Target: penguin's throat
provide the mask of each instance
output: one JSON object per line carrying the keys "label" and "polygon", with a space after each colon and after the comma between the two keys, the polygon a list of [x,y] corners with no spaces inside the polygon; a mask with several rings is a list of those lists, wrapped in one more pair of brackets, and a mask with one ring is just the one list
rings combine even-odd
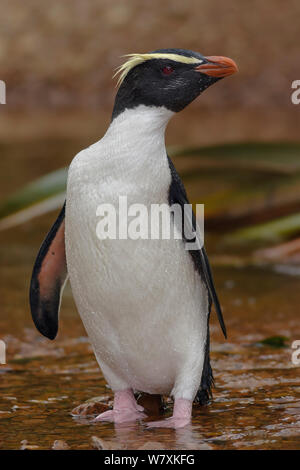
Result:
{"label": "penguin's throat", "polygon": [[170,119],[174,113],[164,107],[160,107],[140,105],[135,108],[130,109],[126,109],[113,120],[107,132],[106,137],[115,139],[116,144],[119,142],[122,146],[141,145],[160,145],[164,141],[165,129]]}

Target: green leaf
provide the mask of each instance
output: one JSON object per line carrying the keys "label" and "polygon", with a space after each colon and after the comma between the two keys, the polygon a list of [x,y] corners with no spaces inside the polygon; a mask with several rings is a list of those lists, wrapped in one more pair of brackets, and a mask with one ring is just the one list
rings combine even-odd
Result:
{"label": "green leaf", "polygon": [[8,228],[40,215],[56,209],[61,206],[61,201],[63,201],[66,187],[67,173],[67,169],[64,168],[48,174],[29,184],[6,199],[0,206],[0,230]]}
{"label": "green leaf", "polygon": [[[177,147],[168,149],[170,156],[175,159],[176,166],[187,187],[191,202],[205,203],[205,211],[208,222],[212,220],[211,227],[226,223],[230,226],[245,225],[245,221],[250,214],[252,222],[278,216],[275,208],[279,207],[279,215],[286,214],[300,210],[300,143],[237,143],[200,147]],[[16,225],[39,215],[46,213],[59,207],[64,196],[67,176],[67,169],[63,168],[40,178],[9,197],[0,206],[0,230]],[[261,228],[264,237],[268,238],[267,233],[274,233],[277,239],[277,231],[276,227]],[[247,232],[246,235],[252,239],[253,234]],[[258,219],[252,216],[259,213]]]}
{"label": "green leaf", "polygon": [[258,342],[258,344],[262,344],[268,346],[270,346],[276,348],[282,348],[286,347],[286,341],[288,341],[288,338],[284,336],[271,336],[273,337],[269,337],[263,340]]}
{"label": "green leaf", "polygon": [[0,230],[8,229],[26,222],[34,218],[45,214],[60,208],[62,207],[65,200],[65,193],[63,192],[43,200],[35,203],[30,206],[17,211],[12,214],[7,216],[0,220]]}
{"label": "green leaf", "polygon": [[259,224],[241,229],[229,234],[225,237],[224,242],[232,244],[246,242],[276,242],[296,235],[300,233],[300,213],[297,213],[268,222],[263,224]]}
{"label": "green leaf", "polygon": [[201,167],[221,167],[231,169],[243,169],[247,171],[253,171],[283,174],[292,174],[296,171],[300,171],[300,144],[287,142],[277,142],[273,143],[263,142],[246,142],[244,143],[231,143],[212,146],[200,147],[174,147],[170,149],[170,155],[174,157],[192,157],[199,160]]}
{"label": "green leaf", "polygon": [[173,148],[172,154],[175,158],[176,165],[187,187],[190,198],[193,202],[204,203],[207,226],[210,229],[217,229],[221,227],[227,231],[239,226],[264,222],[300,211],[300,167],[300,144],[294,143],[240,143],[236,144],[228,144],[197,148]]}

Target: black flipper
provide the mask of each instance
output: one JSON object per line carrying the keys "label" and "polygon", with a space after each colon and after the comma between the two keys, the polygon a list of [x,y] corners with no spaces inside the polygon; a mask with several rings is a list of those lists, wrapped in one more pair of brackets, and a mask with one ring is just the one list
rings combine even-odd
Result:
{"label": "black flipper", "polygon": [[58,316],[62,292],[67,278],[67,270],[65,248],[65,204],[57,219],[42,244],[35,262],[32,275],[30,287],[30,300],[31,312],[34,323],[39,332],[50,339],[55,339],[58,329]]}
{"label": "black flipper", "polygon": [[211,301],[209,304],[209,311],[207,321],[207,335],[205,347],[205,355],[203,368],[201,380],[200,387],[195,398],[195,402],[201,404],[199,405],[204,405],[208,403],[212,397],[212,388],[214,385],[214,380],[213,373],[210,362],[210,339],[209,324],[209,320],[211,308]]}
{"label": "black flipper", "polygon": [[[200,246],[200,241],[198,241],[199,245],[199,249],[189,251],[194,263],[195,268],[199,273],[205,284],[208,290],[209,298],[214,305],[222,331],[226,339],[227,336],[226,329],[220,305],[215,289],[211,270],[205,248]],[[169,165],[172,177],[169,195],[169,204],[179,204],[183,208],[185,204],[189,204],[186,192],[183,184],[170,158],[168,156]],[[196,225],[196,220],[193,212],[191,220],[185,219],[185,234],[187,230],[191,233],[195,233]]]}

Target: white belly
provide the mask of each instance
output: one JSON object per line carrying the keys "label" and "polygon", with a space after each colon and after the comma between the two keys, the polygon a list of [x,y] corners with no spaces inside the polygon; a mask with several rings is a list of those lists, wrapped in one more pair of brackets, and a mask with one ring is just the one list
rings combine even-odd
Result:
{"label": "white belly", "polygon": [[[100,203],[116,203],[117,196],[127,194],[128,202],[149,203],[147,189],[143,184],[140,191],[137,185],[106,178],[104,167],[92,183],[86,176],[86,163],[73,165],[69,173],[66,210],[66,251],[69,276],[75,301],[101,368],[107,380],[114,390],[129,387],[150,393],[169,393],[177,387],[182,395],[194,394],[200,384],[207,328],[208,297],[206,289],[194,267],[190,255],[184,248],[182,240],[98,240],[96,233],[97,219],[96,210]],[[168,180],[164,191],[154,191],[160,198],[152,203],[167,202]]]}

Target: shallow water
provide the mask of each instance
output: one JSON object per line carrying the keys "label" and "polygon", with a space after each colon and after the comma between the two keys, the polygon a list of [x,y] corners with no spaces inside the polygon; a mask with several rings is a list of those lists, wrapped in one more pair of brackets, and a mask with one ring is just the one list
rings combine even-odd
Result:
{"label": "shallow water", "polygon": [[[178,431],[163,429],[147,430],[143,422],[127,425],[92,423],[92,418],[72,417],[71,412],[74,407],[93,397],[101,397],[106,404],[111,402],[112,394],[105,384],[95,360],[74,305],[70,289],[66,290],[61,312],[60,332],[56,341],[51,342],[40,336],[33,328],[27,301],[30,273],[37,248],[55,215],[51,214],[9,231],[0,233],[1,276],[0,283],[1,312],[0,317],[0,339],[5,340],[7,347],[7,365],[0,365],[0,449],[19,449],[23,440],[41,449],[50,449],[56,439],[65,440],[72,449],[90,449],[92,435],[101,438],[108,449],[128,448],[203,449],[300,449],[300,366],[294,366],[291,361],[291,343],[300,338],[299,306],[300,302],[299,277],[291,276],[261,267],[234,268],[217,263],[214,270],[216,283],[223,308],[229,334],[226,342],[222,337],[213,313],[212,318],[212,362],[216,384],[213,401],[206,407],[194,406],[192,425]],[[38,166],[38,145],[28,146],[23,149],[23,158],[16,152],[2,153],[1,196],[37,175],[66,163],[42,147],[43,162]],[[276,348],[261,344],[262,339],[275,335],[286,336],[286,347]],[[217,262],[223,250],[214,238],[214,243],[208,245],[210,255]],[[17,177],[8,182],[9,172],[12,174],[17,164],[19,171]],[[29,163],[34,169],[30,174]],[[166,416],[171,410],[169,403]]]}

